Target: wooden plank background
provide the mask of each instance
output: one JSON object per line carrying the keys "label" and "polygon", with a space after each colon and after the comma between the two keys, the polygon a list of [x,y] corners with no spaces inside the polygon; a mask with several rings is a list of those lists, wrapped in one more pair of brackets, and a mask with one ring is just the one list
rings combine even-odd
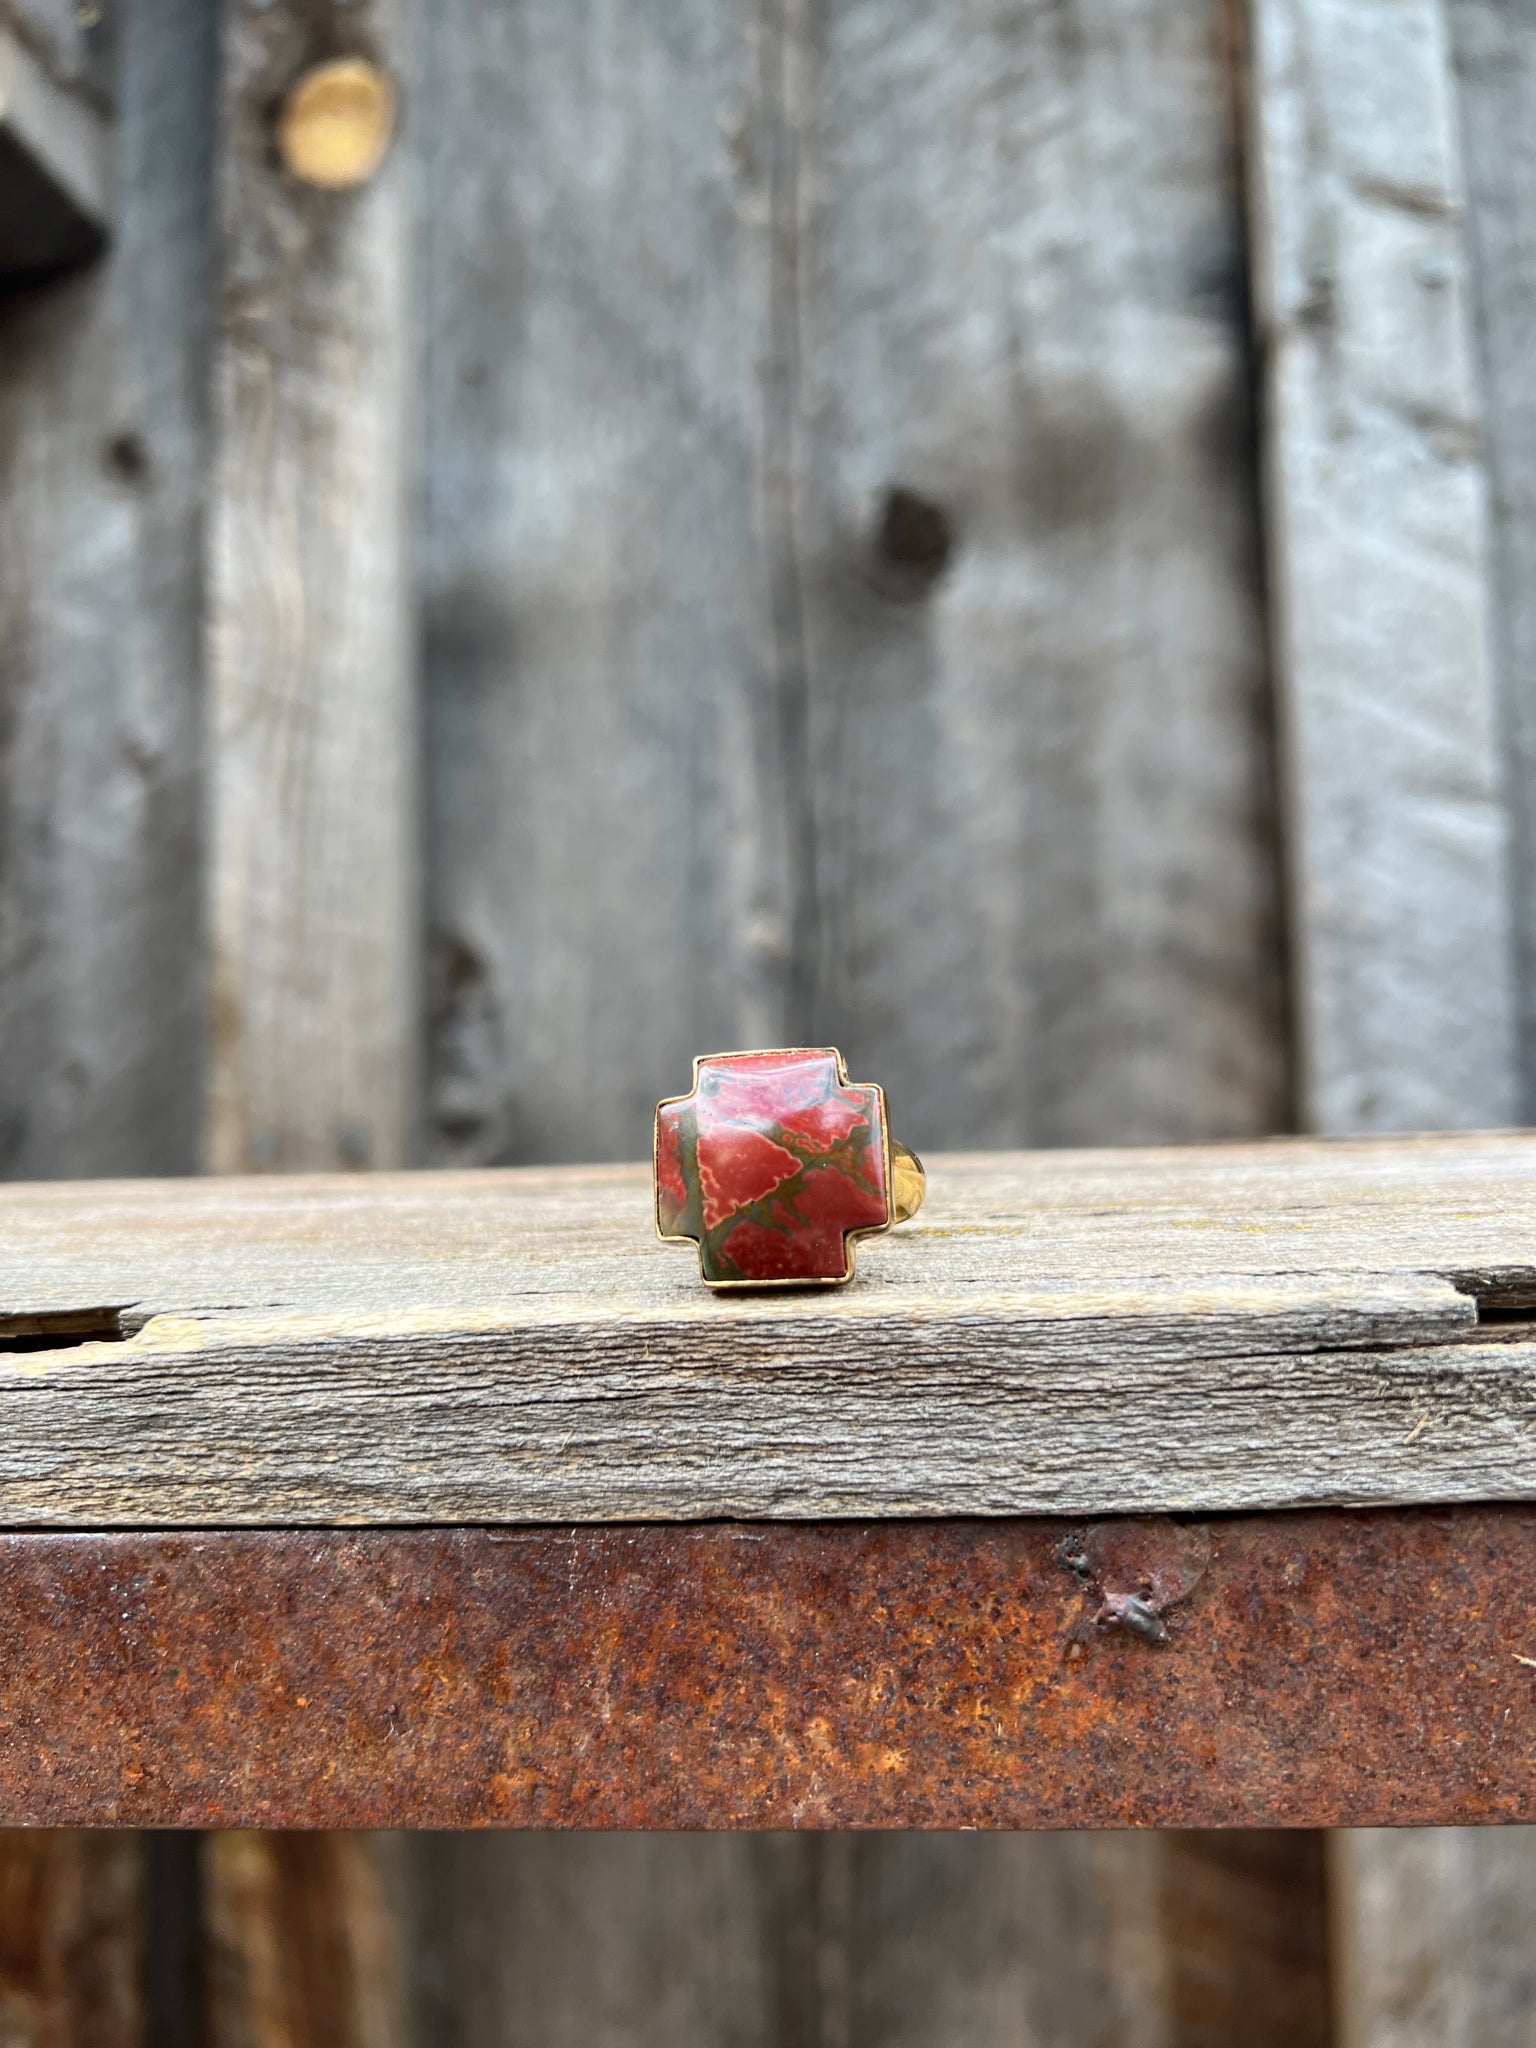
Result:
{"label": "wooden plank background", "polygon": [[[1528,343],[1536,275],[1536,37],[1527,8],[1460,0],[1077,0],[1053,9],[869,0],[350,7],[313,0],[227,8],[141,0],[86,32],[62,0],[3,8],[60,89],[116,108],[113,245],[97,267],[0,300],[0,1171],[25,1177],[417,1159],[470,1164],[639,1154],[651,1105],[712,1045],[829,1037],[891,1088],[906,1136],[922,1145],[1089,1142],[1513,1120],[1536,1103],[1536,409]],[[394,2041],[409,2009],[420,2039],[975,2043],[1510,2042],[1530,2032],[1531,1846],[1517,1835],[1338,1843],[1329,2020],[1318,1841],[429,1842],[313,1853],[208,1844],[202,1878],[220,2041]],[[122,1983],[123,1917],[174,1893],[68,1839],[9,1847],[0,2010],[17,2041],[136,2040],[132,1995],[69,2002],[60,1954]],[[399,83],[400,141],[379,180],[355,194],[309,192],[274,168],[269,121],[289,72],[357,52]],[[377,1997],[377,1915],[410,1932],[406,1989]],[[348,1988],[321,2010],[272,1989],[320,1970]]]}

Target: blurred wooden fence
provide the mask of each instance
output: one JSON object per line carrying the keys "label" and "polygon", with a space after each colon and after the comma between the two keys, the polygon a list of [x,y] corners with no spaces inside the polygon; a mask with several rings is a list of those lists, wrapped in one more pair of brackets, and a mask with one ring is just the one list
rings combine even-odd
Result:
{"label": "blurred wooden fence", "polygon": [[[35,262],[5,191],[104,135],[115,160],[106,254],[0,298],[0,1171],[21,1177],[605,1157],[644,1151],[651,1105],[715,1045],[833,1040],[888,1085],[919,1148],[1503,1123],[1531,1118],[1536,1092],[1536,16],[1531,0],[801,0],[353,0],[132,0],[0,0],[0,261]],[[1536,2029],[1536,1846],[1515,1834],[1275,1838],[213,1840],[193,1867],[167,1843],[10,1837],[0,1849],[0,2033],[8,2044],[176,2042],[200,1974],[218,2046],[403,2042],[913,2048],[1323,2042],[1354,2048],[1512,2048]],[[394,81],[399,130],[380,170],[352,191],[319,190],[286,171],[274,137],[295,80],[346,55]],[[60,212],[79,259],[93,206]]]}

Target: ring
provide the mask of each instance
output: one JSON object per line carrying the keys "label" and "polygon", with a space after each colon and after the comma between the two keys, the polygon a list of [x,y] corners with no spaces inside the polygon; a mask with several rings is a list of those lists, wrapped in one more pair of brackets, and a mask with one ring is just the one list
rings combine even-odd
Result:
{"label": "ring", "polygon": [[703,1282],[714,1288],[839,1285],[854,1278],[856,1241],[909,1219],[921,1206],[927,1182],[917,1156],[890,1136],[884,1093],[876,1084],[850,1084],[841,1054],[834,1048],[796,1048],[718,1054],[695,1058],[692,1091],[659,1103],[654,1124],[655,1225],[660,1239],[696,1243]]}

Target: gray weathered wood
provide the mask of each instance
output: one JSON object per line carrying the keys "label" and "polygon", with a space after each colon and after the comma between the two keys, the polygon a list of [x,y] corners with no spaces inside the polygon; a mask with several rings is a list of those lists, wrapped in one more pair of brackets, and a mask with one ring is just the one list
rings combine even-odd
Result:
{"label": "gray weathered wood", "polygon": [[1536,326],[1536,14],[1527,6],[1494,4],[1494,0],[1452,0],[1449,15],[1460,89],[1460,103],[1487,456],[1492,489],[1496,633],[1508,758],[1506,785],[1514,829],[1524,1083],[1520,1115],[1526,1121],[1536,1120],[1536,363],[1530,341]]}
{"label": "gray weathered wood", "polygon": [[713,0],[616,10],[587,21],[556,5],[506,9],[453,0],[422,13],[413,79],[421,183],[422,477],[419,540],[433,964],[430,1147],[448,1160],[581,1158],[642,1151],[660,1075],[682,1073],[701,1044],[786,1043],[783,799],[757,515],[761,305],[745,266],[764,234],[752,171],[755,79],[745,20]]}
{"label": "gray weathered wood", "polygon": [[1254,269],[1266,384],[1270,560],[1287,809],[1301,1116],[1317,1130],[1461,1127],[1512,1121],[1516,1108],[1510,906],[1489,660],[1485,475],[1467,329],[1462,189],[1443,15],[1438,0],[1260,0],[1253,13]]}
{"label": "gray weathered wood", "polygon": [[104,9],[78,4],[78,0],[0,0],[0,23],[31,52],[53,79],[72,92],[80,92],[105,107],[114,96],[113,46],[117,23]]}
{"label": "gray weathered wood", "polygon": [[[360,189],[312,189],[281,169],[275,118],[285,96],[310,67],[342,55],[368,57],[388,76],[399,70],[402,10],[389,0],[334,10],[281,0],[273,7],[230,9],[225,23],[220,208],[225,241],[215,382],[218,446],[212,499],[208,641],[212,1026],[206,1156],[216,1169],[399,1164],[409,1155],[415,1112],[419,990],[416,954],[418,835],[408,503],[410,328],[408,177],[398,147]],[[375,1855],[367,1843],[252,1843],[218,1836],[207,1845],[209,2037],[217,2048],[314,2042],[371,2048],[396,2040],[401,2015],[379,1973],[391,1946]]]}
{"label": "gray weathered wood", "polygon": [[889,1084],[913,1143],[985,1144],[1253,1132],[1281,1120],[1285,1093],[1241,324],[1241,238],[1216,41],[1202,12],[1172,0],[1076,6],[1056,24],[964,6],[940,36],[925,4],[630,7],[591,23],[562,8],[453,1],[425,21],[414,106],[423,167],[424,438],[422,516],[435,979],[431,1143],[443,1160],[575,1158],[645,1145],[652,1098],[701,1046],[834,1039]]}
{"label": "gray weathered wood", "polygon": [[79,277],[8,293],[0,303],[0,1175],[189,1171],[195,1163],[202,1009],[198,937],[198,606],[204,441],[214,18],[200,0],[149,0],[123,12],[118,32],[116,93],[121,196],[106,260]]}
{"label": "gray weathered wood", "polygon": [[925,0],[865,0],[827,10],[783,8],[777,119],[787,162],[771,219],[788,252],[773,279],[771,334],[787,356],[780,432],[791,497],[781,568],[801,607],[781,656],[782,687],[804,691],[806,815],[816,860],[808,1030],[855,1049],[889,1086],[917,1146],[1120,1142],[1262,1132],[1285,1121],[1286,1085],[1243,314],[1243,238],[1216,11],[1176,0],[1085,0],[1051,13],[951,8],[941,32]]}
{"label": "gray weathered wood", "polygon": [[22,274],[52,270],[85,260],[99,252],[108,224],[111,128],[106,112],[80,85],[56,68],[47,41],[29,33],[25,18],[9,19],[0,11],[0,274]]}
{"label": "gray weathered wood", "polygon": [[861,1281],[836,1295],[713,1297],[699,1286],[691,1254],[653,1239],[645,1168],[5,1190],[0,1196],[0,1310],[20,1339],[103,1306],[118,1311],[129,1338],[0,1354],[0,1514],[13,1523],[379,1522],[1187,1510],[1536,1498],[1536,1351],[1521,1320],[1479,1323],[1479,1306],[1525,1305],[1536,1292],[1536,1137],[939,1159],[922,1216],[866,1251]]}
{"label": "gray weathered wood", "polygon": [[1335,1963],[1338,1992],[1338,2048],[1529,2048],[1536,2008],[1536,1828],[1352,1831],[1333,1836],[1335,1888],[1342,1909]]}
{"label": "gray weathered wood", "polygon": [[225,37],[221,195],[224,254],[215,373],[218,437],[211,516],[208,658],[211,713],[210,929],[213,1018],[209,1156],[218,1169],[399,1164],[409,1150],[416,1040],[416,823],[409,574],[406,553],[407,194],[398,150],[361,191],[312,190],[282,173],[273,144],[274,107],[307,66],[343,48],[394,62],[397,17],[389,0],[320,16],[296,0],[233,11]]}
{"label": "gray weathered wood", "polygon": [[581,1836],[492,1834],[427,1837],[412,1843],[407,1929],[416,1963],[415,2040],[452,2040],[466,2048],[586,2048],[595,2041],[644,2048],[780,2048],[786,2041],[818,2038],[785,2030],[783,2006],[801,1980],[784,1948],[812,1902],[785,1880],[783,1842],[751,1834]]}

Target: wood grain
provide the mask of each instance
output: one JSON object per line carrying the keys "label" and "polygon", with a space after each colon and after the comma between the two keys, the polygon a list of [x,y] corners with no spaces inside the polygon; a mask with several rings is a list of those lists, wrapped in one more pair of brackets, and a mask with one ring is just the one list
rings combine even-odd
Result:
{"label": "wood grain", "polygon": [[1265,0],[1253,10],[1253,258],[1267,397],[1268,539],[1284,754],[1301,1120],[1319,1130],[1461,1127],[1512,1120],[1516,1110],[1511,919],[1490,663],[1486,481],[1467,322],[1463,196],[1443,10],[1432,0],[1385,8],[1366,0]]}
{"label": "wood grain", "polygon": [[264,1831],[216,1832],[205,1838],[203,1853],[205,1930],[206,2048],[403,2048],[407,2040],[403,1965],[389,1884],[396,1858],[388,1838],[329,1832]]}
{"label": "wood grain", "polygon": [[1336,1952],[1339,2048],[1522,2048],[1529,2042],[1536,1999],[1536,1891],[1532,1881],[1536,1829],[1359,1830],[1332,1837],[1335,1889],[1342,1908]]}
{"label": "wood grain", "polygon": [[1507,757],[1505,791],[1512,819],[1523,1059],[1522,1119],[1536,1119],[1536,380],[1529,343],[1536,312],[1536,20],[1527,9],[1491,4],[1491,0],[1453,0],[1447,13],[1459,87],[1460,126],[1469,202],[1468,227],[1492,516],[1493,607]]}
{"label": "wood grain", "polygon": [[[112,246],[103,263],[69,280],[9,292],[0,306],[0,1012],[0,1175],[188,1172],[196,1163],[202,1008],[198,928],[200,514],[204,492],[214,20],[199,0],[147,0],[122,14],[115,63],[119,191]],[[58,61],[85,65],[69,7],[52,9],[74,36]]]}
{"label": "wood grain", "polygon": [[815,1910],[811,1888],[796,1885],[787,1843],[743,1832],[685,1836],[638,1833],[590,1836],[497,1832],[471,1836],[423,1835],[411,1840],[406,1932],[415,1967],[413,2016],[417,2041],[453,2040],[468,2048],[586,2048],[590,2042],[624,2042],[627,2048],[777,2048],[787,2040],[817,2040],[818,2032],[792,2033],[782,2026],[783,2009],[801,1978],[784,1952],[792,1922],[804,1926]]}
{"label": "wood grain", "polygon": [[225,40],[220,207],[224,255],[215,375],[218,439],[211,512],[208,642],[211,766],[209,889],[213,1025],[208,1154],[217,1169],[401,1164],[410,1142],[416,1037],[414,717],[406,535],[407,199],[397,155],[359,192],[326,193],[285,177],[274,150],[273,111],[296,77],[318,59],[357,52],[389,65],[397,31],[389,0],[327,13],[287,0],[266,10],[237,10]]}
{"label": "wood grain", "polygon": [[[1522,1320],[1536,1291],[1536,1138],[1500,1137],[939,1159],[921,1218],[869,1248],[862,1281],[839,1295],[715,1298],[701,1290],[688,1256],[651,1238],[648,1172],[635,1168],[8,1189],[0,1198],[0,1308],[20,1348],[0,1365],[0,1506],[11,1525],[519,1521],[1152,1511],[1531,1498],[1536,1494],[1535,1351]],[[47,1348],[49,1318],[110,1309],[129,1337]]]}
{"label": "wood grain", "polygon": [[143,1839],[133,1831],[0,1830],[0,2038],[8,2048],[160,2048],[149,2037],[142,1979]]}
{"label": "wood grain", "polygon": [[416,543],[421,582],[431,971],[428,1154],[457,1163],[641,1154],[658,1088],[704,1047],[791,1042],[784,989],[786,820],[779,816],[775,696],[756,523],[760,305],[750,265],[763,231],[749,174],[754,68],[744,15],[710,0],[674,0],[579,21],[558,4],[506,9],[448,0],[421,16],[412,69],[420,191],[421,485]]}
{"label": "wood grain", "polygon": [[1074,5],[1054,25],[966,4],[941,39],[920,4],[635,7],[579,27],[563,8],[437,10],[416,64],[423,191],[424,446],[418,550],[423,561],[433,994],[429,1151],[447,1164],[641,1152],[653,1100],[708,1046],[833,1040],[890,1086],[905,1136],[924,1146],[1252,1133],[1282,1120],[1285,1072],[1242,328],[1240,223],[1214,23],[1185,4]]}
{"label": "wood grain", "polygon": [[802,696],[789,786],[804,782],[804,1029],[854,1050],[889,1088],[911,1143],[923,1147],[1112,1143],[1250,1134],[1285,1123],[1287,1083],[1245,331],[1242,225],[1217,10],[1174,0],[1083,0],[1055,10],[951,9],[943,36],[923,0],[864,0],[851,6],[766,8],[783,83],[764,109],[785,165],[769,196],[779,262],[769,309],[784,382],[776,431],[787,475],[781,575],[797,607],[779,627],[781,690]]}

